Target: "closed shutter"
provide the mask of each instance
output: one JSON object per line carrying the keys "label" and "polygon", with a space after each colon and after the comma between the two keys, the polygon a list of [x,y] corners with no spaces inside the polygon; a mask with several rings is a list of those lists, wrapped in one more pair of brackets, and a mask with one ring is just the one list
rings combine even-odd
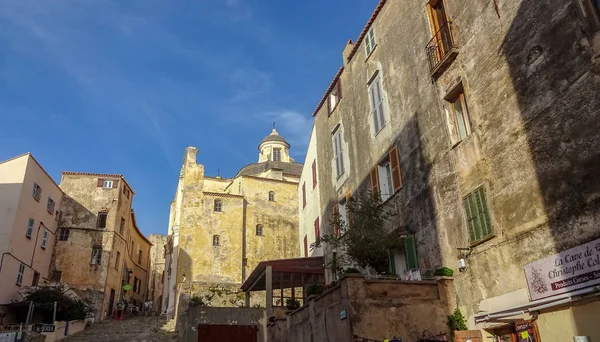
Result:
{"label": "closed shutter", "polygon": [[320,228],[319,217],[317,217],[314,223],[315,235],[315,241],[317,241],[320,237]]}
{"label": "closed shutter", "polygon": [[374,195],[379,194],[378,172],[378,170],[377,166],[373,168],[370,175],[371,189]]}
{"label": "closed shutter", "polygon": [[306,204],[306,190],[305,183],[303,183],[302,188],[302,194],[303,204],[303,208],[305,208]]}
{"label": "closed shutter", "polygon": [[472,196],[470,193],[463,201],[463,205],[465,209],[466,218],[469,237],[469,242],[474,242],[478,240],[476,232],[476,221],[475,206],[472,205]]}
{"label": "closed shutter", "polygon": [[331,114],[332,110],[331,103],[331,97],[329,93],[327,96],[327,107],[328,115]]}
{"label": "closed shutter", "polygon": [[102,187],[103,185],[104,179],[100,178],[98,178],[97,185],[97,187]]}
{"label": "closed shutter", "polygon": [[390,164],[392,171],[392,180],[393,188],[394,192],[396,192],[402,188],[401,174],[399,162],[399,155],[398,151],[397,146],[394,146],[392,150],[391,150],[389,154]]}
{"label": "closed shutter", "polygon": [[313,189],[315,188],[317,183],[316,160],[314,160],[312,164],[312,169],[313,185]]}
{"label": "closed shutter", "polygon": [[339,213],[339,205],[337,202],[333,207],[334,227],[334,235],[337,237],[341,236],[340,235],[340,218],[341,220]]}
{"label": "closed shutter", "polygon": [[369,98],[370,100],[372,117],[374,125],[374,132],[375,134],[379,132],[380,128],[379,123],[377,112],[377,108],[375,92],[375,87],[373,83],[369,88]]}
{"label": "closed shutter", "polygon": [[389,273],[394,275],[396,274],[395,259],[394,254],[392,250],[388,250],[389,266]]}
{"label": "closed shutter", "polygon": [[479,214],[479,221],[481,225],[482,237],[480,238],[485,238],[491,235],[492,231],[489,217],[488,208],[485,196],[485,192],[484,188],[481,188],[475,192],[475,196],[477,201],[477,205]]}
{"label": "closed shutter", "polygon": [[338,176],[342,174],[343,174],[344,170],[343,151],[342,143],[342,139],[341,132],[338,132],[337,136],[338,148],[338,157],[339,171]]}
{"label": "closed shutter", "polygon": [[407,267],[409,270],[412,269],[417,269],[418,267],[417,250],[414,236],[407,236],[404,241],[405,243],[405,250],[407,263]]}
{"label": "closed shutter", "polygon": [[305,235],[304,240],[304,256],[307,257],[308,257],[308,244],[307,235]]}
{"label": "closed shutter", "polygon": [[114,180],[113,183],[113,188],[118,188],[118,186],[119,180]]}
{"label": "closed shutter", "polygon": [[342,87],[341,76],[338,80],[337,85],[337,90],[338,102],[342,97]]}
{"label": "closed shutter", "polygon": [[378,76],[375,81],[376,94],[376,98],[377,102],[376,101],[378,119],[379,121],[379,127],[381,130],[385,124],[385,120],[383,104],[383,96],[381,82],[381,78]]}

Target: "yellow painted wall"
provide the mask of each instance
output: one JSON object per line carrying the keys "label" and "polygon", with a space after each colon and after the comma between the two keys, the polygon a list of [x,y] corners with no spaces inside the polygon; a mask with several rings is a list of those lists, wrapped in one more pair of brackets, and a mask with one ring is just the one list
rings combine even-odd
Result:
{"label": "yellow painted wall", "polygon": [[596,300],[585,304],[569,307],[555,311],[542,313],[538,318],[537,323],[540,335],[541,342],[558,342],[573,341],[573,336],[589,336],[592,341],[600,341],[600,301]]}

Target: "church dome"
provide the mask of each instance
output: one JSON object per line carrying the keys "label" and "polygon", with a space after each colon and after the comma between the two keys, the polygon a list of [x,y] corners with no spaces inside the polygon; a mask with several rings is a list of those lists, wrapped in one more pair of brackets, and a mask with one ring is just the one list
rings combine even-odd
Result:
{"label": "church dome", "polygon": [[270,142],[276,142],[281,143],[286,146],[286,148],[290,149],[290,144],[280,135],[278,133],[274,127],[272,131],[272,132],[262,140],[258,147],[259,150],[261,150],[261,146],[265,143]]}

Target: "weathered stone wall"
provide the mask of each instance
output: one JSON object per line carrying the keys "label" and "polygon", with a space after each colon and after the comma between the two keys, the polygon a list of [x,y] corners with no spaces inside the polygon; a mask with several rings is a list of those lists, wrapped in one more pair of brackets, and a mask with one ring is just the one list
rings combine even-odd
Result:
{"label": "weathered stone wall", "polygon": [[148,297],[153,303],[153,310],[159,313],[163,310],[162,304],[164,288],[163,278],[165,269],[165,246],[167,242],[167,235],[150,234],[149,239],[152,244],[150,251],[150,258],[148,290]]}
{"label": "weathered stone wall", "polygon": [[[597,133],[600,116],[598,37],[583,21],[577,1],[564,1],[559,4],[516,0],[495,2],[482,0],[466,3],[456,0],[444,1],[459,52],[457,57],[435,82],[430,76],[425,47],[432,37],[425,1],[387,1],[374,22],[377,46],[367,59],[363,43],[341,73],[344,96],[330,117],[324,105],[316,115],[321,202],[325,217],[331,217],[331,207],[349,190],[355,191],[368,182],[368,173],[393,145],[398,146],[404,187],[390,200],[400,213],[394,225],[416,235],[420,268],[430,270],[443,266],[455,268],[458,304],[467,316],[474,315],[483,299],[526,288],[523,266],[530,262],[600,236],[598,206],[600,195],[600,137]],[[485,188],[495,236],[486,242],[470,246],[461,199],[482,184]],[[473,133],[461,141],[454,139],[449,129],[448,102],[443,99],[458,79],[463,83]],[[367,82],[377,69],[383,81],[384,104],[389,117],[386,127],[377,135],[373,134]],[[346,167],[347,178],[341,182],[333,180],[331,132],[338,123],[342,125],[348,163]],[[454,266],[463,253],[456,248],[472,247],[467,272],[459,273]]]}
{"label": "weathered stone wall", "polygon": [[[350,341],[354,335],[361,337],[379,340],[396,336],[409,341],[415,341],[422,337],[424,330],[436,333],[447,331],[446,318],[454,306],[454,290],[451,279],[441,279],[437,281],[419,282],[408,282],[388,280],[367,280],[358,276],[345,276],[339,284],[319,297],[308,299],[306,305],[287,316],[287,322],[278,321],[268,327],[269,340],[281,342],[299,342],[310,341],[319,342]],[[345,309],[346,317],[340,316]]]}

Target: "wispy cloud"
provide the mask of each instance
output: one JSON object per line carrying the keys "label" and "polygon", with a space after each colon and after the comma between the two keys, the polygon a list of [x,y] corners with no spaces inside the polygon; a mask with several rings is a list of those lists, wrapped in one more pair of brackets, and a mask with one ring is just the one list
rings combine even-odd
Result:
{"label": "wispy cloud", "polygon": [[271,76],[264,72],[251,68],[241,68],[233,71],[230,76],[230,80],[235,90],[233,97],[234,101],[246,100],[258,95],[269,92],[273,86],[273,81]]}

